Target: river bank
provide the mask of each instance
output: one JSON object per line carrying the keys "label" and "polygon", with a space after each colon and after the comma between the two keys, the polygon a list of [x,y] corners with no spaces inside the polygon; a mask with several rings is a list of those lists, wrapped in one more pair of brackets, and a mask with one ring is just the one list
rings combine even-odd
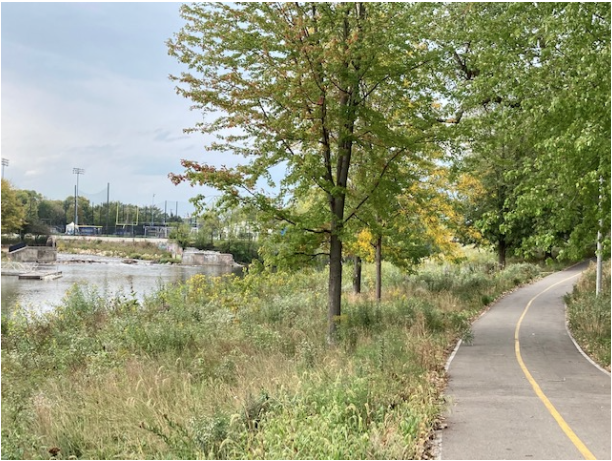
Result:
{"label": "river bank", "polygon": [[[54,270],[62,273],[62,277],[54,280],[20,280],[15,276],[2,275],[2,314],[9,314],[16,309],[22,308],[32,312],[46,313],[54,310],[56,306],[61,305],[66,293],[76,284],[87,290],[97,290],[101,295],[110,298],[120,295],[132,297],[139,302],[162,287],[183,283],[194,275],[218,276],[242,269],[231,266],[185,266],[181,264],[161,263],[156,260],[137,259],[86,253],[58,253],[56,263],[50,266]],[[3,274],[5,268],[12,263],[3,260]]]}
{"label": "river bank", "polygon": [[67,253],[81,255],[91,255],[105,257],[111,257],[137,260],[154,261],[160,263],[181,263],[181,258],[182,250],[177,244],[166,239],[131,239],[119,237],[85,237],[61,236],[57,241],[57,248],[60,253]]}

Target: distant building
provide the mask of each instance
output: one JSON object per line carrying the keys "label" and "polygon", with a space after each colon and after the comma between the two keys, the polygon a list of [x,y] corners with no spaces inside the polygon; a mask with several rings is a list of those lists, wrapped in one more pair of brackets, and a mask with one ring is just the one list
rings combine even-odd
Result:
{"label": "distant building", "polygon": [[102,226],[84,225],[76,225],[72,222],[66,225],[66,232],[65,230],[66,235],[101,235]]}
{"label": "distant building", "polygon": [[163,238],[168,238],[170,231],[170,227],[166,226],[144,226],[144,234],[146,237]]}

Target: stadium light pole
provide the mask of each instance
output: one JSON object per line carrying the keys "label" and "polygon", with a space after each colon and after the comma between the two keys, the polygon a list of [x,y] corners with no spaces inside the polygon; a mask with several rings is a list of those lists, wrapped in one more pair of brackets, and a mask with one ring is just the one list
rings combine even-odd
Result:
{"label": "stadium light pole", "polygon": [[152,197],[151,215],[151,226],[155,225],[154,224],[154,203],[155,195],[157,194],[153,194]]}
{"label": "stadium light pole", "polygon": [[5,167],[9,166],[9,159],[5,158],[2,158],[2,179],[4,179],[4,175]]}
{"label": "stadium light pole", "polygon": [[78,228],[78,191],[79,177],[80,175],[85,173],[85,170],[81,168],[73,168],[73,174],[77,174],[77,180],[75,190],[75,209],[74,230],[74,234],[75,236]]}

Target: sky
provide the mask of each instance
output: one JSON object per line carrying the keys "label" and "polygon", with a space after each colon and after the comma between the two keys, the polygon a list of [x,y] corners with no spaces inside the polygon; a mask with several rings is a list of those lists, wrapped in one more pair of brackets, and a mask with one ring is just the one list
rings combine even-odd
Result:
{"label": "sky", "polygon": [[230,163],[225,159],[203,151],[207,139],[201,134],[184,134],[182,129],[194,126],[203,115],[189,109],[190,102],[177,94],[168,76],[187,70],[168,54],[165,42],[181,29],[183,22],[179,14],[180,3],[4,3],[1,7],[1,142],[2,158],[10,162],[4,169],[4,177],[17,189],[35,190],[48,199],[63,199],[74,194],[77,176],[72,168],[84,169],[84,174],[79,176],[79,195],[89,198],[94,204],[106,201],[107,184],[110,183],[110,199],[145,206],[154,206],[174,212],[178,201],[178,214],[184,216],[194,210],[188,200],[199,193],[212,198],[217,194],[213,189],[171,184],[168,173],[182,173],[181,159],[201,161],[217,165]]}

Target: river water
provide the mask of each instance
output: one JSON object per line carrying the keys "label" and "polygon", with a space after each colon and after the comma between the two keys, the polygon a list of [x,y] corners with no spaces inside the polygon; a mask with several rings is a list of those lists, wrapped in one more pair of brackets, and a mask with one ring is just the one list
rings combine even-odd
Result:
{"label": "river water", "polygon": [[138,300],[162,287],[185,281],[195,274],[202,274],[215,276],[234,271],[240,274],[241,268],[217,266],[189,266],[162,264],[154,264],[144,261],[139,261],[135,264],[124,263],[122,259],[98,256],[58,254],[57,270],[62,272],[62,277],[54,280],[20,280],[15,276],[1,276],[1,301],[3,313],[9,313],[14,309],[16,304],[36,312],[46,312],[60,304],[67,290],[76,283],[82,286],[96,286],[99,293],[106,297],[122,294],[130,296],[133,292]]}

